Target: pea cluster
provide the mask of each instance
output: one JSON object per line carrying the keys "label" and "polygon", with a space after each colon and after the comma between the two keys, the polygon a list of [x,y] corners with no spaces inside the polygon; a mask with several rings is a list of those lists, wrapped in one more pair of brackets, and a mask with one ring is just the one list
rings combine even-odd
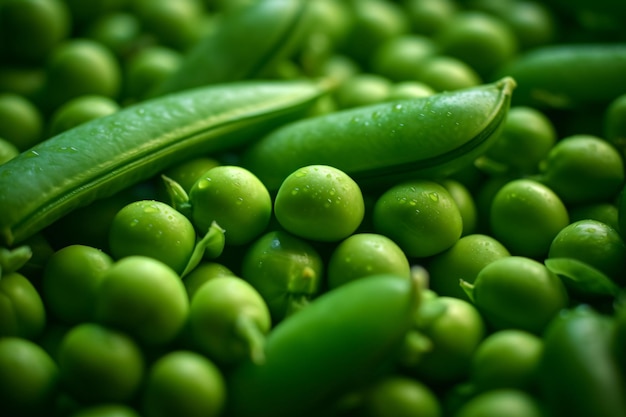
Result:
{"label": "pea cluster", "polygon": [[625,417],[626,411],[626,175],[626,4],[608,0],[95,0],[0,0],[0,417],[110,417]]}

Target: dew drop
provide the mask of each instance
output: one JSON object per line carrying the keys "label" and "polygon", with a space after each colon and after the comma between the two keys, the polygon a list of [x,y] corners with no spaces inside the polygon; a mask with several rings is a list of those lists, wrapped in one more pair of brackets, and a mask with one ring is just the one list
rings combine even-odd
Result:
{"label": "dew drop", "polygon": [[431,192],[430,194],[429,192],[429,197],[432,201],[437,202],[439,201],[439,197],[437,193],[435,192]]}

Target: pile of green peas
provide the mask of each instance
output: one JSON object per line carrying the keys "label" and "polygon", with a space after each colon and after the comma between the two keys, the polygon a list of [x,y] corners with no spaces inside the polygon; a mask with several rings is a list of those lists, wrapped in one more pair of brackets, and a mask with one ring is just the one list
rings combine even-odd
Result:
{"label": "pile of green peas", "polygon": [[[42,231],[13,252],[0,247],[0,415],[82,417],[238,416],[229,402],[229,376],[241,363],[263,364],[266,341],[278,325],[293,319],[325,294],[370,276],[385,274],[420,280],[422,289],[406,354],[395,354],[392,365],[363,384],[342,390],[332,404],[318,404],[310,416],[425,417],[496,417],[623,416],[626,411],[626,195],[625,191],[626,92],[616,88],[613,96],[565,106],[513,100],[497,142],[471,165],[445,178],[407,178],[383,189],[368,189],[334,166],[310,165],[296,170],[274,191],[240,163],[241,150],[199,156],[169,168],[159,176],[77,210]],[[626,44],[626,7],[609,1],[459,0],[312,0],[316,22],[292,54],[274,65],[263,77],[272,79],[329,78],[338,86],[314,107],[311,116],[400,99],[415,99],[476,86],[497,79],[508,64],[543,46]],[[187,52],[212,31],[223,15],[251,5],[254,0],[0,0],[0,164],[57,134],[146,99],[155,87],[178,69]],[[25,263],[15,266],[9,260],[22,249],[28,252]],[[619,60],[610,52],[600,64],[609,68]],[[376,319],[363,310],[363,326]]]}

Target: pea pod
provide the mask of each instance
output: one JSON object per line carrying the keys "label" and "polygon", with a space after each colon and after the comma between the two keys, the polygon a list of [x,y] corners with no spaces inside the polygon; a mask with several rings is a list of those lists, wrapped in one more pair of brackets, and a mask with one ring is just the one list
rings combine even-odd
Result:
{"label": "pea pod", "polygon": [[93,120],[51,138],[26,151],[0,167],[0,242],[9,245],[21,241],[37,232],[77,207],[83,206],[98,198],[109,196],[132,184],[151,177],[173,164],[199,154],[218,151],[238,146],[254,138],[260,133],[302,115],[325,90],[322,86],[310,81],[243,81],[241,82],[205,87],[165,96],[131,106],[109,116]]}
{"label": "pea pod", "polygon": [[540,108],[570,109],[600,104],[605,105],[615,98],[626,92],[626,44],[565,44],[544,46],[527,52],[511,62],[501,69],[499,75],[514,77],[518,85],[513,102],[514,105],[527,105]]}
{"label": "pea pod", "polygon": [[626,415],[626,388],[615,358],[612,345],[615,325],[612,317],[602,315],[588,307],[583,305],[571,310],[567,310],[553,320],[544,334],[544,351],[540,366],[539,375],[543,396],[549,409],[555,417],[622,417]]}
{"label": "pea pod", "polygon": [[228,376],[229,398],[228,417],[288,417],[292,416],[325,415],[326,407],[340,396],[353,389],[392,356],[403,340],[411,325],[419,296],[419,287],[415,280],[393,275],[376,275],[353,281],[321,296],[302,310],[281,322],[268,335],[266,341],[265,362],[261,364],[243,363]]}
{"label": "pea pod", "polygon": [[340,111],[288,124],[272,132],[250,147],[243,157],[243,164],[263,181],[269,189],[275,190],[290,173],[303,166],[317,164],[333,166],[345,172],[361,184],[389,184],[408,177],[434,177],[447,175],[469,164],[489,147],[496,137],[508,112],[512,92],[515,87],[515,81],[509,77],[497,82],[472,88],[437,94],[428,97],[383,103]]}
{"label": "pea pod", "polygon": [[152,95],[159,95],[205,85],[248,79],[257,78],[273,64],[292,53],[308,29],[310,0],[264,0],[253,2],[249,5],[225,14],[210,33],[187,53],[177,71],[156,87]]}

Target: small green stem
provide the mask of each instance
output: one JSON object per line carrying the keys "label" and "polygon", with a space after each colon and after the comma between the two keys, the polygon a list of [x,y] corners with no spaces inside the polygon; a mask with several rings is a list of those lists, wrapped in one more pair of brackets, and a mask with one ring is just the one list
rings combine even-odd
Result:
{"label": "small green stem", "polygon": [[249,316],[242,314],[236,319],[235,326],[235,334],[241,338],[247,345],[249,350],[250,360],[255,364],[259,365],[265,362],[265,336],[258,326]]}
{"label": "small green stem", "polygon": [[188,194],[180,184],[174,180],[170,178],[165,175],[161,175],[165,188],[170,200],[171,206],[180,212],[188,218],[191,218],[191,206]]}
{"label": "small green stem", "polygon": [[474,302],[474,286],[473,284],[462,279],[459,279],[459,284],[471,301]]}
{"label": "small green stem", "polygon": [[181,275],[182,278],[192,271],[201,261],[205,255],[209,258],[213,259],[220,256],[225,246],[225,230],[223,229],[214,221],[205,235],[195,246],[189,261]]}
{"label": "small green stem", "polygon": [[11,249],[0,247],[0,279],[3,275],[7,275],[18,270],[30,260],[32,256],[32,249],[28,245],[24,245]]}

